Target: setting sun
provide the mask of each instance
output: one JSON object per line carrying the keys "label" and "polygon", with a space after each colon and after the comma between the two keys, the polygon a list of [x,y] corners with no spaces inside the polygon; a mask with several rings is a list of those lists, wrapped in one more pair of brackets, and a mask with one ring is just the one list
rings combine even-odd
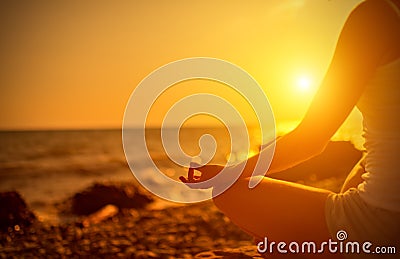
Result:
{"label": "setting sun", "polygon": [[297,89],[301,91],[302,92],[308,92],[310,90],[311,86],[311,81],[310,77],[306,76],[301,76],[297,78],[296,83]]}

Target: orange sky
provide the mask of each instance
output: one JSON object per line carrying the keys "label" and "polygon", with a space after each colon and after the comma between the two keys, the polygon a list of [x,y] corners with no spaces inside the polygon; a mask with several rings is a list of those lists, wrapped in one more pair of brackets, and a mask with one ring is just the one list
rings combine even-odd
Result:
{"label": "orange sky", "polygon": [[[221,1],[110,1],[0,1],[0,27],[1,31],[0,50],[0,129],[106,128],[121,127],[125,106],[132,91],[139,82],[153,70],[164,64],[178,59],[197,56],[208,56],[227,60],[238,65],[250,73],[262,86],[270,101],[278,122],[301,118],[311,98],[329,63],[338,34],[346,17],[359,0],[331,0],[229,1],[229,5]],[[295,82],[302,76],[309,77],[312,86],[309,90],[301,91]],[[170,105],[166,102],[158,103],[158,108]],[[158,123],[155,115],[154,124]]]}

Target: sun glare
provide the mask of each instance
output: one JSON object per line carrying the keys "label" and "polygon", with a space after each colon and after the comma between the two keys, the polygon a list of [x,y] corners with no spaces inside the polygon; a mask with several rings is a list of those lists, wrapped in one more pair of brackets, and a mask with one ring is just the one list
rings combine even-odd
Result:
{"label": "sun glare", "polygon": [[310,90],[311,86],[311,79],[307,76],[301,76],[297,78],[297,86],[298,90],[302,91],[303,92],[308,92]]}

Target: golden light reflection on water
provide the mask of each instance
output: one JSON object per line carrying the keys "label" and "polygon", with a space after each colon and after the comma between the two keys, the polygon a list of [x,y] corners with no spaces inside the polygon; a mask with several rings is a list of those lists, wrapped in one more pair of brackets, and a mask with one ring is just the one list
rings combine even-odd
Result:
{"label": "golden light reflection on water", "polygon": [[[359,150],[364,150],[363,144],[365,140],[362,136],[363,131],[362,126],[362,117],[358,110],[355,109],[346,120],[333,136],[331,139],[333,141],[349,141]],[[277,136],[281,136],[291,131],[296,128],[300,121],[287,121],[285,122],[281,122],[277,124],[276,128]]]}

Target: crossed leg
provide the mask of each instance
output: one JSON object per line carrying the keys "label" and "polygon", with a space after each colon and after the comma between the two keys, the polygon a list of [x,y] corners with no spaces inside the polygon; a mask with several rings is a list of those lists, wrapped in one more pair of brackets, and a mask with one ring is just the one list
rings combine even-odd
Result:
{"label": "crossed leg", "polygon": [[[248,188],[249,179],[242,179],[238,181],[225,192],[214,198],[214,202],[218,208],[234,222],[238,226],[255,237],[262,240],[266,237],[271,241],[279,242],[283,240],[287,244],[293,241],[302,242],[309,241],[313,241],[318,244],[331,238],[325,220],[325,202],[328,196],[332,192],[325,190],[306,186],[294,183],[263,177],[262,181],[253,189]],[[328,254],[320,255],[323,258],[336,255]],[[311,254],[306,257],[313,257]]]}

